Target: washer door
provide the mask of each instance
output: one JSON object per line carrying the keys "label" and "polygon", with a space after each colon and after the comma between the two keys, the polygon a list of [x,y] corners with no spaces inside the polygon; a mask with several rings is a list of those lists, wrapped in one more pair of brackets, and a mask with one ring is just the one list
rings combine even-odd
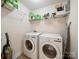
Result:
{"label": "washer door", "polygon": [[25,45],[28,50],[32,50],[33,48],[33,46],[30,40],[26,40]]}
{"label": "washer door", "polygon": [[44,42],[44,44],[42,44],[42,49],[43,55],[47,58],[54,59],[59,57],[59,59],[60,59],[60,52],[56,45],[51,43],[52,42]]}
{"label": "washer door", "polygon": [[25,41],[25,44],[26,52],[32,53],[33,52],[35,47],[34,48],[34,44],[33,40],[29,39]]}

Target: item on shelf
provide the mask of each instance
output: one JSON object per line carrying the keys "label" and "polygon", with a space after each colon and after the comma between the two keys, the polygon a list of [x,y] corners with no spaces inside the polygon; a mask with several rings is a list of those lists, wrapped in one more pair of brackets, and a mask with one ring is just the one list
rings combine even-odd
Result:
{"label": "item on shelf", "polygon": [[34,13],[31,11],[29,14],[29,16],[30,20],[34,19]]}
{"label": "item on shelf", "polygon": [[56,14],[57,13],[52,13],[53,18]]}
{"label": "item on shelf", "polygon": [[34,16],[34,13],[32,11],[29,13],[29,17]]}
{"label": "item on shelf", "polygon": [[5,7],[3,6],[8,5],[14,8],[18,9],[18,1],[20,0],[3,0],[3,2],[1,6],[1,7]]}
{"label": "item on shelf", "polygon": [[57,8],[57,11],[63,11],[64,10],[64,6],[61,6]]}
{"label": "item on shelf", "polygon": [[45,13],[43,17],[46,19],[49,19],[50,16],[48,12],[46,15]]}
{"label": "item on shelf", "polygon": [[50,20],[51,18],[53,21],[55,14],[56,16],[56,13],[52,13],[51,16]]}
{"label": "item on shelf", "polygon": [[35,20],[42,20],[42,17],[39,15],[35,15]]}
{"label": "item on shelf", "polygon": [[56,4],[55,7],[59,13],[60,10],[61,11],[65,10],[64,9],[64,3],[62,2],[60,2]]}
{"label": "item on shelf", "polygon": [[31,16],[31,19],[34,19],[34,16]]}

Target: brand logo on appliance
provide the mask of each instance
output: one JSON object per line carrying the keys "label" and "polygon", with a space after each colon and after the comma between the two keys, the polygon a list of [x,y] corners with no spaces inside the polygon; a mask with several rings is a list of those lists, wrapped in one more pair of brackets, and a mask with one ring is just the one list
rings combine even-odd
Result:
{"label": "brand logo on appliance", "polygon": [[61,42],[61,40],[57,39],[58,40],[53,40],[56,42]]}

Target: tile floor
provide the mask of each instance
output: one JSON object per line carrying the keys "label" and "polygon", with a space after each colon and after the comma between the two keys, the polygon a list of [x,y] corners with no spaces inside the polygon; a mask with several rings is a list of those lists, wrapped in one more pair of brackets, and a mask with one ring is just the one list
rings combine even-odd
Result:
{"label": "tile floor", "polygon": [[19,59],[32,59],[30,58],[29,58],[23,54],[20,56],[16,58]]}

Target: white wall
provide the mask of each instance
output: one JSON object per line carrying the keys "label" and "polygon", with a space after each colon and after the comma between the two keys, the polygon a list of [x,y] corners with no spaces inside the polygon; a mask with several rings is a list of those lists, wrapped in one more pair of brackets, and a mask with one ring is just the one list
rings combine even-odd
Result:
{"label": "white wall", "polygon": [[[2,40],[1,44],[3,45],[4,43],[2,42],[5,42],[4,39],[5,36],[4,35],[5,32],[8,32],[11,46],[13,50],[13,59],[17,59],[15,58],[20,55],[22,52],[23,48],[22,47],[22,43],[23,37],[27,31],[28,32],[31,31],[31,25],[28,20],[28,17],[29,9],[25,8],[21,3],[18,10],[15,10],[10,13],[4,17],[2,17],[1,22],[1,28],[2,32],[1,30],[2,34]],[[4,15],[5,12],[6,11],[2,11]]]}
{"label": "white wall", "polygon": [[[77,0],[75,1],[76,0],[71,0],[71,9],[69,19],[67,18],[60,18],[56,20],[55,18],[55,21],[48,20],[50,21],[47,20],[43,20],[39,22],[36,23],[36,21],[33,25],[33,30],[36,30],[42,32],[46,32],[59,33],[63,33],[62,36],[64,34],[65,37],[66,33],[67,32],[64,32],[66,29],[65,23],[66,24],[65,22],[68,22],[65,20],[69,20],[69,23],[71,20],[72,23],[70,28],[71,30],[70,29],[71,37],[71,58],[74,59],[78,59],[78,11],[77,6],[78,8],[77,4]],[[53,9],[52,12],[55,11],[56,11],[53,6],[48,6],[48,7],[37,9],[33,11],[37,14],[44,15],[45,12],[46,14],[48,10],[50,12],[52,11],[48,9],[54,8]],[[62,22],[62,23],[61,24],[61,22]],[[66,37],[65,38],[66,40]]]}
{"label": "white wall", "polygon": [[[59,18],[49,20],[43,19],[44,20],[34,22],[34,24],[32,24],[33,30],[35,30],[39,32],[46,32],[57,33],[61,34],[65,41],[66,44],[66,42],[67,34],[66,36],[67,32],[67,28],[66,24],[68,20],[68,17],[61,17]],[[43,8],[37,9],[33,11],[35,14],[38,14],[43,16],[45,13],[57,12],[54,6],[55,5],[50,5],[50,6]]]}
{"label": "white wall", "polygon": [[78,6],[78,0],[71,0],[71,10],[69,22],[70,20],[72,22],[70,30],[71,29],[70,33],[71,31],[71,54],[73,58],[71,59],[78,59],[78,8],[77,10]]}
{"label": "white wall", "polygon": [[[33,25],[35,25],[33,26],[33,29],[37,29],[37,31],[40,31],[41,30],[41,31],[45,31],[45,29],[47,30],[48,29],[48,32],[50,32],[53,31],[54,32],[54,30],[53,29],[55,29],[56,30],[62,29],[65,26],[68,19],[67,19],[67,17],[57,18],[56,19],[46,20],[44,19],[36,23],[36,22]],[[38,14],[42,16],[44,16],[44,14],[46,14],[46,13],[50,13],[50,14],[54,12],[57,12],[58,13],[55,7],[55,4],[54,5],[49,5],[50,6],[44,7],[44,8],[39,8],[39,9],[36,9],[32,11],[34,12],[34,14],[36,14],[36,15]],[[57,25],[59,25],[58,27],[56,27],[55,22]],[[50,28],[45,28],[45,27],[50,27]],[[53,28],[53,29],[50,29],[50,28]],[[35,27],[37,26],[38,28]],[[57,28],[55,29],[55,27]],[[65,12],[63,11],[63,12]],[[45,26],[43,27],[43,26]],[[54,28],[53,27],[54,26]],[[58,28],[60,28],[58,29]],[[61,12],[62,13],[62,12]],[[55,26],[54,26],[55,25]],[[61,27],[62,27],[62,28]]]}

